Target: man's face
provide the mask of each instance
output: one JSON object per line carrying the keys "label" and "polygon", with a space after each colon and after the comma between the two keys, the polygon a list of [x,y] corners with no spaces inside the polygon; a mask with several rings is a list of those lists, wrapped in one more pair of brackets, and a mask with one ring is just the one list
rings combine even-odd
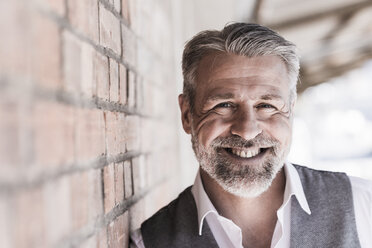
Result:
{"label": "man's face", "polygon": [[279,57],[273,56],[266,56],[251,58],[242,56],[222,54],[205,56],[198,66],[194,113],[190,112],[189,104],[180,97],[180,103],[185,131],[191,133],[193,148],[202,169],[228,192],[244,197],[255,197],[267,190],[275,176],[282,167],[289,150],[291,140],[292,118],[289,97],[289,78],[285,65]]}

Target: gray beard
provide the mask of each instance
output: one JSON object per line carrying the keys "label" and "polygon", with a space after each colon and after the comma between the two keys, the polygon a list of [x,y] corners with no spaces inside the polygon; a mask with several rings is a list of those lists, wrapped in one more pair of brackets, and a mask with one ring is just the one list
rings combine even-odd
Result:
{"label": "gray beard", "polygon": [[[268,189],[276,175],[280,170],[283,167],[286,151],[280,148],[280,143],[276,140],[265,136],[261,134],[251,140],[247,141],[237,136],[222,138],[218,138],[213,141],[210,147],[206,148],[199,143],[196,136],[193,131],[192,136],[192,143],[193,149],[202,169],[222,187],[226,191],[240,197],[249,198],[257,197]],[[255,147],[269,147],[265,159],[261,165],[257,167],[250,166],[249,164],[236,163],[223,154],[223,149],[227,147],[242,148]]]}

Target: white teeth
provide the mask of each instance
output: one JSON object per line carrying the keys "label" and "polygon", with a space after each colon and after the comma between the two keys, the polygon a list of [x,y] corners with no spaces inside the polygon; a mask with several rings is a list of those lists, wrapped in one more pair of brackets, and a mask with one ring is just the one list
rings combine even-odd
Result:
{"label": "white teeth", "polygon": [[259,153],[259,149],[258,148],[254,148],[249,150],[235,149],[231,149],[232,153],[240,157],[245,158],[249,158],[255,156]]}

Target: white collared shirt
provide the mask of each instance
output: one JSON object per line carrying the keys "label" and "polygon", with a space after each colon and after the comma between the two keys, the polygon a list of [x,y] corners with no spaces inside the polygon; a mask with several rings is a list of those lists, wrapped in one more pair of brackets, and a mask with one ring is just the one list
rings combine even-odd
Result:
{"label": "white collared shirt", "polygon": [[[199,227],[199,235],[203,235],[201,230],[205,221],[207,221],[213,235],[220,248],[243,248],[242,241],[242,233],[240,228],[232,221],[220,215],[214,207],[204,189],[199,171],[192,188],[192,193],[196,202]],[[311,214],[311,210],[307,202],[298,173],[292,164],[286,163],[284,167],[286,178],[286,183],[283,203],[277,212],[277,221],[273,235],[271,245],[272,248],[285,248],[289,247],[290,241],[290,222],[291,196],[296,197],[301,207],[307,214]],[[362,248],[372,247],[372,182],[364,179],[353,177],[349,177],[351,182],[357,230],[360,242]],[[131,236],[133,242],[130,247],[144,248],[144,246],[141,234],[138,228]]]}

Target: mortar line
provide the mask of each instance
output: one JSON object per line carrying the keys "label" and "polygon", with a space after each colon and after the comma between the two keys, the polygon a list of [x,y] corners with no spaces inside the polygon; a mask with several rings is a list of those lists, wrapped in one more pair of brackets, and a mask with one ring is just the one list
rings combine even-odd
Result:
{"label": "mortar line", "polygon": [[163,177],[156,181],[154,184],[143,189],[137,194],[130,197],[114,207],[111,211],[106,214],[102,215],[96,220],[89,223],[78,231],[70,236],[65,238],[58,243],[52,247],[61,248],[66,248],[77,247],[83,242],[92,236],[97,233],[103,228],[108,225],[131,208],[134,205],[150,193],[153,189],[158,187],[165,182],[166,182],[169,176],[167,177]]}
{"label": "mortar line", "polygon": [[[135,115],[143,118],[160,119],[160,116],[154,116],[148,115],[138,111],[136,108],[126,106],[118,102],[109,102],[105,100],[99,98],[95,96],[91,97],[87,97],[83,95],[79,94],[75,94],[67,92],[62,89],[49,89],[41,87],[39,83],[32,81],[32,87],[30,88],[32,96],[42,100],[59,102],[64,104],[82,108],[93,109],[99,109],[108,111],[113,112],[119,112],[123,113],[127,115]],[[22,86],[18,79],[14,77],[9,78],[9,77],[0,74],[0,87],[5,88],[3,89]]]}
{"label": "mortar line", "polygon": [[26,190],[38,187],[44,184],[62,177],[64,176],[71,175],[78,172],[81,172],[93,169],[101,169],[108,165],[112,163],[119,163],[146,154],[138,151],[131,151],[119,155],[111,156],[103,155],[87,163],[73,163],[66,165],[61,165],[61,168],[53,171],[46,171],[40,170],[36,175],[31,178],[27,178],[27,175],[19,177],[18,181],[10,182],[0,182],[0,194],[10,194],[14,192],[22,190]]}

